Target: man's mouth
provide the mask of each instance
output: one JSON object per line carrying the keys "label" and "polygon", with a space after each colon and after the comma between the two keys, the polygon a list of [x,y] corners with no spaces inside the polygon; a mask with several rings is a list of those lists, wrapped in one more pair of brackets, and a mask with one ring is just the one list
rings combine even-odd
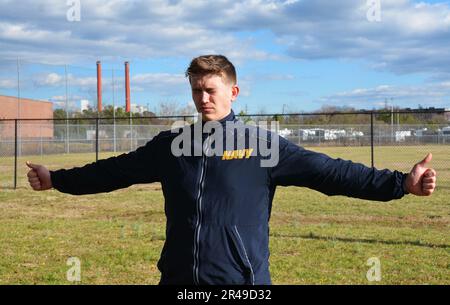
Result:
{"label": "man's mouth", "polygon": [[201,108],[202,112],[212,112],[214,109],[211,107],[203,107]]}

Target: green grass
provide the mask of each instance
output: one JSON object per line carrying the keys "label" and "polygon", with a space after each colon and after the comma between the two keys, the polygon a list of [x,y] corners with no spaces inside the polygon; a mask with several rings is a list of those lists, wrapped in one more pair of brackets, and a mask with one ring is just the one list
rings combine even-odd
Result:
{"label": "green grass", "polygon": [[[431,166],[437,169],[440,178],[437,191],[430,197],[407,196],[400,200],[384,203],[352,199],[340,196],[329,197],[307,189],[291,187],[278,188],[274,201],[271,222],[270,240],[272,281],[278,284],[450,284],[450,228],[449,147],[376,148],[376,166],[407,170],[430,150],[435,155]],[[83,196],[64,195],[55,191],[33,192],[26,186],[26,167],[22,165],[26,159],[47,165],[51,168],[68,167],[93,161],[95,154],[79,154],[23,158],[19,160],[20,177],[17,190],[5,189],[0,190],[0,284],[73,284],[65,278],[70,266],[65,265],[69,257],[78,257],[81,261],[81,284],[158,284],[159,274],[156,265],[165,238],[163,198],[159,184],[140,185],[106,194]],[[352,148],[319,148],[323,153],[368,164],[370,150],[365,147]],[[366,274],[370,267],[366,263],[370,257],[380,258],[382,278],[380,282],[368,282]],[[0,161],[0,180],[10,179],[5,168],[9,168],[11,160],[3,157]]]}

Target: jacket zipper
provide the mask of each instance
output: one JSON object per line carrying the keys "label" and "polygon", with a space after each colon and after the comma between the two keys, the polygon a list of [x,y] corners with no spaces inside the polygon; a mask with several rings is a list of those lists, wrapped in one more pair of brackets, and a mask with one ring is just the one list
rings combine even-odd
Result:
{"label": "jacket zipper", "polygon": [[206,147],[204,151],[203,151],[201,172],[199,185],[199,189],[197,199],[197,221],[194,236],[194,265],[193,267],[194,283],[199,286],[199,254],[200,234],[202,218],[202,198],[205,180],[206,174],[207,159],[206,152],[209,149],[208,144],[210,140],[209,135],[207,141],[205,141]]}
{"label": "jacket zipper", "polygon": [[246,251],[245,247],[238,230],[236,225],[235,224],[234,229],[235,231],[239,240],[239,243],[244,252],[245,258],[248,265],[250,269],[251,277],[251,285],[255,285],[254,274],[252,266]]}

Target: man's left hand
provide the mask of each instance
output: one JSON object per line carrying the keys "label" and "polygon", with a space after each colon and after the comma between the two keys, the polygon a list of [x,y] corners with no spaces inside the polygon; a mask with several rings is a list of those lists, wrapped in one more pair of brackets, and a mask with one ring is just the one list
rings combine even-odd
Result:
{"label": "man's left hand", "polygon": [[427,168],[427,164],[432,160],[432,155],[430,152],[422,161],[416,164],[408,175],[404,182],[404,189],[409,193],[419,196],[430,196],[435,189],[436,185],[436,170],[429,168]]}

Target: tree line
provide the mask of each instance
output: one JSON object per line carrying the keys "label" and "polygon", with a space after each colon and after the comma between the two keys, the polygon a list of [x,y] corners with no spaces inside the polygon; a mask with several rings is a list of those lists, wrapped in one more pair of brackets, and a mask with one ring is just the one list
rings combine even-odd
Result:
{"label": "tree line", "polygon": [[[390,125],[391,123],[405,125],[433,125],[450,124],[450,112],[445,113],[441,110],[420,108],[415,110],[399,108],[389,109],[385,108],[373,110],[356,109],[351,107],[322,106],[319,110],[313,112],[292,114],[288,113],[284,114],[277,114],[270,116],[259,116],[257,120],[275,120],[282,124],[318,125],[343,125],[352,124],[356,125],[365,124],[370,124],[371,117],[370,112],[374,112],[374,124],[381,125],[385,124]],[[239,114],[246,120],[252,119],[242,110]]]}

